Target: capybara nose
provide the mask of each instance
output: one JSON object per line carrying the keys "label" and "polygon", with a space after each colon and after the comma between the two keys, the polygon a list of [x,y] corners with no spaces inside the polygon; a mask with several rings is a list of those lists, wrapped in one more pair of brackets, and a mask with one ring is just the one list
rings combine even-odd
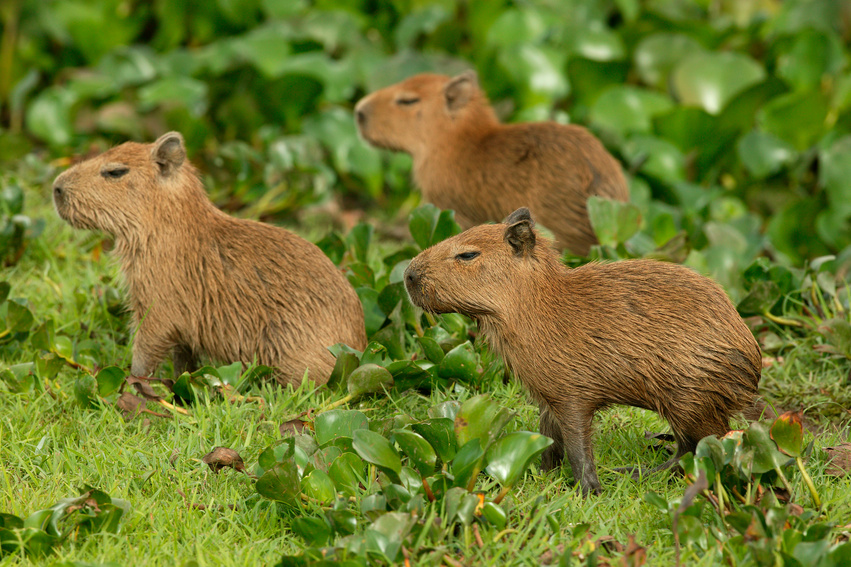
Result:
{"label": "capybara nose", "polygon": [[405,280],[406,286],[409,290],[418,284],[420,278],[420,274],[418,270],[413,266],[409,266],[405,272]]}
{"label": "capybara nose", "polygon": [[358,109],[357,111],[356,109],[356,117],[358,125],[362,127],[365,125],[366,119],[366,113],[362,110]]}
{"label": "capybara nose", "polygon": [[53,189],[53,197],[55,201],[60,201],[64,198],[65,194],[65,188],[58,184],[54,184]]}

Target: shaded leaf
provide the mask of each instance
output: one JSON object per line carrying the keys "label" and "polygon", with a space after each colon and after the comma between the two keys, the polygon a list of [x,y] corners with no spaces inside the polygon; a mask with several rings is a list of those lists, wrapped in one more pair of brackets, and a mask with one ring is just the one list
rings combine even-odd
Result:
{"label": "shaded leaf", "polygon": [[241,472],[246,472],[243,460],[239,454],[235,450],[224,447],[214,447],[212,451],[205,455],[201,460],[210,467],[213,472],[218,473],[222,468],[230,467]]}

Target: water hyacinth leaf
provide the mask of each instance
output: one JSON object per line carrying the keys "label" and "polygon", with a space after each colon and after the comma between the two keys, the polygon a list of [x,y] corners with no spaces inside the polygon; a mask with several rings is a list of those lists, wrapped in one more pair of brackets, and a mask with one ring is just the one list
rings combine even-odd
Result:
{"label": "water hyacinth leaf", "polygon": [[374,226],[367,223],[358,223],[349,233],[346,237],[347,242],[356,260],[363,263],[368,263],[368,255],[374,232]]}
{"label": "water hyacinth leaf", "polygon": [[361,286],[354,288],[362,304],[364,312],[365,324],[365,328],[367,336],[371,336],[380,330],[386,320],[386,316],[378,304],[378,293],[374,288]]}
{"label": "water hyacinth leaf", "polygon": [[460,228],[454,220],[454,211],[442,211],[431,203],[426,203],[413,210],[409,219],[409,230],[414,240],[421,249],[425,249],[453,235],[460,233]]}
{"label": "water hyacinth leaf", "polygon": [[351,535],[357,530],[357,519],[354,513],[349,510],[331,510],[326,513],[326,517],[334,531],[342,535]]}
{"label": "water hyacinth leaf", "polygon": [[717,437],[710,436],[704,438],[699,442],[695,452],[695,457],[699,459],[702,458],[707,458],[711,460],[716,470],[718,471],[722,470],[725,464],[725,449],[722,443]]}
{"label": "water hyacinth leaf", "polygon": [[392,432],[395,441],[417,470],[422,477],[427,477],[433,473],[436,465],[437,455],[435,451],[427,440],[419,434],[412,431],[401,429],[397,429]]}
{"label": "water hyacinth leaf", "polygon": [[477,378],[479,374],[477,367],[477,357],[471,343],[467,341],[449,351],[438,366],[438,373],[441,377],[460,380],[464,382],[470,382]]}
{"label": "water hyacinth leaf", "polygon": [[797,90],[806,90],[818,88],[826,75],[832,75],[840,70],[845,64],[842,45],[841,41],[832,29],[819,30],[811,29],[804,29],[797,34],[790,50],[778,57],[777,74]]}
{"label": "water hyacinth leaf", "polygon": [[459,449],[451,463],[451,470],[454,477],[453,486],[466,488],[475,481],[475,476],[480,472],[485,453],[480,438],[473,438]]}
{"label": "water hyacinth leaf", "polygon": [[819,153],[819,182],[825,189],[830,203],[834,206],[851,202],[851,136],[844,136]]}
{"label": "water hyacinth leaf", "polygon": [[360,363],[359,357],[353,353],[347,352],[341,352],[337,356],[334,368],[326,384],[329,389],[336,390],[340,384],[345,383],[352,371],[357,368]]}
{"label": "water hyacinth leaf", "polygon": [[389,364],[386,368],[390,372],[393,377],[396,389],[399,391],[403,391],[407,389],[415,389],[430,388],[435,381],[429,372],[425,367],[423,362],[406,360],[401,360]]}
{"label": "water hyacinth leaf", "polygon": [[482,503],[478,494],[472,494],[468,493],[461,498],[456,514],[456,516],[461,523],[466,526],[470,525],[475,517],[477,508]]}
{"label": "water hyacinth leaf", "polygon": [[59,372],[65,365],[65,359],[52,352],[43,352],[34,356],[34,370],[36,375],[43,380],[53,380]]}
{"label": "water hyacinth leaf", "polygon": [[7,311],[5,324],[8,334],[24,332],[30,329],[34,321],[34,317],[32,313],[22,300],[12,299],[6,303],[7,307]]}
{"label": "water hyacinth leaf", "polygon": [[781,452],[792,457],[800,457],[803,447],[803,413],[800,411],[789,411],[779,415],[770,428],[769,433],[771,438],[775,443]]}
{"label": "water hyacinth leaf", "polygon": [[338,438],[331,445],[321,448],[312,454],[309,463],[313,468],[328,472],[333,462],[343,454],[343,450],[351,450],[351,439],[345,438]]}
{"label": "water hyacinth leaf", "polygon": [[321,447],[339,438],[344,438],[353,439],[355,431],[369,428],[369,419],[362,413],[355,410],[330,410],[317,416],[314,423],[314,427],[316,442]]}
{"label": "water hyacinth leaf", "polygon": [[78,377],[74,383],[74,394],[77,401],[83,408],[90,408],[95,407],[98,399],[97,394],[97,382],[94,376],[84,373]]}
{"label": "water hyacinth leaf", "polygon": [[[55,334],[54,327],[54,323],[52,319],[48,319],[39,326],[32,334],[30,338],[31,345],[36,349],[50,351],[54,349]],[[2,290],[0,290],[0,295],[2,295]],[[0,299],[0,303],[2,303],[3,299]]]}
{"label": "water hyacinth leaf", "polygon": [[401,460],[399,455],[388,439],[377,433],[364,429],[360,429],[354,432],[352,447],[359,456],[367,462],[375,465],[391,478],[395,482],[400,482]]}
{"label": "water hyacinth leaf", "polygon": [[6,281],[0,281],[0,305],[8,299],[11,289],[11,285]]}
{"label": "water hyacinth leaf", "polygon": [[429,408],[427,412],[430,418],[448,418],[454,421],[460,408],[460,403],[455,400],[450,400],[436,405]]}
{"label": "water hyacinth leaf", "polygon": [[312,517],[300,517],[294,519],[291,524],[292,531],[304,539],[307,544],[311,546],[323,546],[329,541],[332,534],[331,526],[324,519]]}
{"label": "water hyacinth leaf", "polygon": [[543,435],[526,431],[519,431],[508,434],[494,442],[487,452],[487,458],[488,464],[485,470],[503,486],[503,490],[514,486],[526,471],[531,461],[553,443],[552,439]]}
{"label": "water hyacinth leaf", "polygon": [[387,369],[375,364],[363,364],[354,370],[349,376],[347,382],[347,391],[354,399],[369,394],[374,394],[383,393],[393,388],[394,382],[393,377]]}
{"label": "water hyacinth leaf", "polygon": [[504,529],[507,522],[507,515],[504,509],[500,506],[491,502],[486,502],[482,508],[482,516],[490,523],[500,530]]}
{"label": "water hyacinth leaf", "polygon": [[386,347],[378,342],[373,341],[368,344],[361,357],[360,361],[362,365],[371,364],[375,364],[381,366],[386,366],[392,359],[389,354]]}
{"label": "water hyacinth leaf", "polygon": [[703,48],[698,41],[687,35],[679,33],[668,33],[664,32],[646,36],[639,42],[634,51],[633,56],[636,70],[644,83],[662,89],[667,89],[669,75],[675,66],[684,58],[692,54],[703,51]]}
{"label": "water hyacinth leaf", "polygon": [[258,457],[257,467],[255,467],[255,475],[262,476],[265,471],[274,467],[277,463],[292,459],[294,455],[295,443],[292,438],[287,438],[277,445],[268,447],[262,451]]}
{"label": "water hyacinth leaf", "polygon": [[117,391],[124,381],[126,374],[122,369],[115,366],[110,366],[102,369],[98,372],[96,377],[98,394],[103,397],[107,396]]}
{"label": "water hyacinth leaf", "polygon": [[445,354],[443,350],[435,339],[427,336],[418,337],[417,340],[426,356],[426,358],[435,364],[439,364],[443,361]]}
{"label": "water hyacinth leaf", "polygon": [[789,143],[799,151],[804,151],[813,145],[824,133],[826,119],[829,109],[825,95],[818,91],[799,91],[778,96],[763,105],[757,114],[757,121],[762,130],[768,132]]}
{"label": "water hyacinth leaf", "polygon": [[257,481],[255,485],[257,492],[266,498],[274,501],[281,502],[291,505],[297,505],[301,487],[299,476],[298,469],[294,461],[277,462],[273,467],[265,472]]}
{"label": "water hyacinth leaf", "polygon": [[652,126],[652,118],[657,115],[662,114],[673,108],[673,102],[666,96],[656,92],[632,86],[615,85],[609,88],[599,95],[590,112],[590,119],[595,123],[603,127],[623,135],[633,132],[650,133]]}
{"label": "water hyacinth leaf", "polygon": [[303,493],[310,498],[317,500],[320,504],[327,504],[333,502],[336,496],[335,484],[328,473],[318,469],[314,469],[302,479],[301,486]]}
{"label": "water hyacinth leaf", "polygon": [[778,172],[785,166],[790,164],[796,158],[797,152],[789,143],[769,133],[753,130],[741,138],[736,146],[739,158],[750,174],[757,179],[763,179]]}
{"label": "water hyacinth leaf", "polygon": [[479,438],[482,449],[486,450],[497,437],[511,418],[511,413],[506,409],[501,407],[487,395],[482,394],[473,397],[464,402],[459,409],[455,418],[455,429],[458,445],[464,447],[469,441]]}
{"label": "water hyacinth leaf", "polygon": [[675,184],[686,180],[685,156],[679,148],[667,140],[654,136],[638,134],[631,137],[623,146],[624,155],[629,164],[641,164],[639,170],[645,174],[664,183]]}
{"label": "water hyacinth leaf", "polygon": [[364,476],[366,466],[362,459],[353,453],[347,452],[337,457],[331,464],[328,471],[329,476],[338,490],[352,496],[357,494],[359,485]]}
{"label": "water hyacinth leaf", "polygon": [[747,296],[742,299],[737,306],[738,311],[743,315],[754,315],[768,313],[781,297],[781,292],[776,282],[769,280],[762,280],[754,282]]}
{"label": "water hyacinth leaf", "polygon": [[588,199],[587,208],[590,221],[600,244],[615,247],[619,244],[625,242],[639,230],[641,225],[641,217],[640,210],[634,204],[593,196]]}
{"label": "water hyacinth leaf", "polygon": [[761,474],[778,468],[789,459],[779,451],[775,443],[773,442],[765,425],[756,421],[745,431],[743,439],[743,449],[753,449],[752,473]]}
{"label": "water hyacinth leaf", "polygon": [[735,52],[719,52],[697,51],[682,59],[673,72],[672,79],[675,90],[682,104],[700,106],[710,114],[717,115],[740,92],[764,80],[767,75],[763,67],[748,56]]}
{"label": "water hyacinth leaf", "polygon": [[424,438],[432,447],[441,461],[447,463],[451,462],[456,453],[456,440],[454,428],[454,419],[446,417],[436,417],[420,423],[416,423],[411,426],[413,430]]}

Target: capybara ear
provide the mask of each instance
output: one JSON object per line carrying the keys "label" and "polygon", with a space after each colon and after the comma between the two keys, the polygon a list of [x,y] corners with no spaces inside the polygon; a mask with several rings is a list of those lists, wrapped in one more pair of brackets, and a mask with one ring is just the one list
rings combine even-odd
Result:
{"label": "capybara ear", "polygon": [[452,78],[444,87],[444,93],[447,109],[451,112],[457,111],[465,106],[470,100],[478,87],[478,79],[475,70],[468,70]]}
{"label": "capybara ear", "polygon": [[186,158],[186,151],[182,135],[178,132],[170,132],[163,135],[153,144],[152,157],[154,161],[158,164],[161,174],[165,177],[169,177],[180,168]]}
{"label": "capybara ear", "polygon": [[505,222],[506,226],[504,238],[514,250],[515,255],[524,256],[530,254],[536,243],[536,238],[534,230],[534,222],[530,214],[529,209],[524,207],[516,210],[506,218]]}

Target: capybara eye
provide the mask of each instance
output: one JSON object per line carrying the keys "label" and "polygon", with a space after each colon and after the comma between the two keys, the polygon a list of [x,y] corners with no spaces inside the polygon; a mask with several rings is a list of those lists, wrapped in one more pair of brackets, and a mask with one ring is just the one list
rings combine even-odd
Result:
{"label": "capybara eye", "polygon": [[112,169],[103,170],[101,173],[102,176],[109,179],[115,179],[119,178],[123,176],[129,172],[129,167],[117,167]]}
{"label": "capybara eye", "polygon": [[473,259],[477,257],[481,254],[479,251],[471,251],[467,252],[461,253],[455,256],[455,259],[468,261]]}
{"label": "capybara eye", "polygon": [[415,104],[419,102],[421,98],[415,97],[403,97],[405,98],[400,98],[396,100],[396,104],[403,106],[407,106]]}

